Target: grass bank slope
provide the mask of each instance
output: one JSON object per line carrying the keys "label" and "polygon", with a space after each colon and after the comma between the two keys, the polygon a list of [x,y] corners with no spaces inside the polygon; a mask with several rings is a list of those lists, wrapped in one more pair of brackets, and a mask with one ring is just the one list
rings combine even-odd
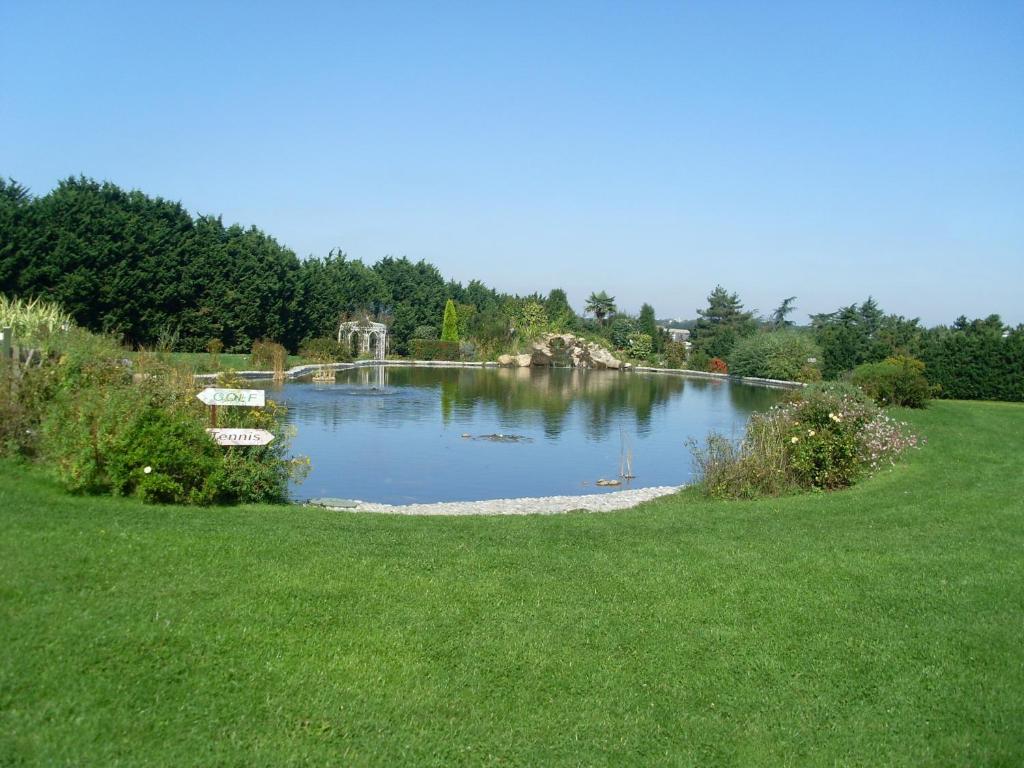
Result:
{"label": "grass bank slope", "polygon": [[689,492],[624,513],[518,518],[415,519],[268,507],[202,510],[145,507],[128,500],[67,498],[39,474],[5,466],[0,483],[0,765],[160,766],[669,764],[678,765],[1021,765],[1024,752],[1024,406],[940,401],[923,413],[905,414],[930,441],[906,463],[848,492],[743,503],[708,502]]}

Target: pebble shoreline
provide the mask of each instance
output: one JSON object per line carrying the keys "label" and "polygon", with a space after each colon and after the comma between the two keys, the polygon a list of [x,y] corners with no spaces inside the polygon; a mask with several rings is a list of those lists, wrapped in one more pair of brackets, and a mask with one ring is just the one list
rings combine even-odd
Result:
{"label": "pebble shoreline", "polygon": [[605,512],[626,509],[656,498],[676,493],[682,487],[670,486],[655,487],[573,496],[526,497],[520,498],[421,504],[395,505],[356,501],[351,506],[339,507],[324,505],[315,505],[321,508],[347,512],[367,512],[406,515],[507,515],[558,514],[572,511]]}

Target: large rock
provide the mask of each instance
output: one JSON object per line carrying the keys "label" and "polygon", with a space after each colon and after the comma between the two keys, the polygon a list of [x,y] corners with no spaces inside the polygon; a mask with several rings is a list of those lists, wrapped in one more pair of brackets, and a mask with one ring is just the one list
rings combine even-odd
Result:
{"label": "large rock", "polygon": [[530,364],[540,366],[551,366],[557,354],[563,353],[567,356],[573,367],[601,369],[619,369],[623,364],[601,345],[587,341],[572,334],[548,334],[534,344],[530,356],[519,355],[520,366],[524,357],[529,357]]}
{"label": "large rock", "polygon": [[516,357],[516,364],[521,367],[527,367],[531,365],[532,359],[532,354],[522,354],[517,356]]}
{"label": "large rock", "polygon": [[517,364],[517,362],[514,356],[509,354],[503,354],[498,357],[497,363],[502,366],[509,366]]}

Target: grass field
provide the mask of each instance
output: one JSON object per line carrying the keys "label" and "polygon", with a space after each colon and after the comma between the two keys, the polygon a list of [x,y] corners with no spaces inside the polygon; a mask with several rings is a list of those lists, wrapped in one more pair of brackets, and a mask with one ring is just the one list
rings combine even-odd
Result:
{"label": "grass field", "polygon": [[[257,370],[271,370],[267,365],[253,363],[249,354],[221,353],[215,357],[207,353],[170,352],[161,354],[177,366],[189,369],[195,373],[209,373],[219,371]],[[296,355],[288,355],[285,369],[310,362],[303,357]]]}
{"label": "grass field", "polygon": [[477,765],[1024,765],[1024,406],[940,401],[924,412],[905,414],[930,441],[906,463],[847,492],[751,502],[708,502],[689,492],[622,513],[516,518],[415,519],[283,508],[190,509],[145,507],[128,500],[68,498],[38,472],[3,466],[0,489],[0,764],[100,766]]}

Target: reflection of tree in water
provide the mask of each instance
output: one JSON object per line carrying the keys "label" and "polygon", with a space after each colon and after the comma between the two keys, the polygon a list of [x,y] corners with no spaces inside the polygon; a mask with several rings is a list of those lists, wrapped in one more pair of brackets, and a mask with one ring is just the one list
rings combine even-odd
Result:
{"label": "reflection of tree in water", "polygon": [[448,422],[455,411],[468,413],[483,405],[490,405],[504,419],[514,422],[521,421],[523,416],[540,416],[547,436],[556,437],[563,431],[567,417],[575,405],[580,408],[588,436],[601,439],[607,437],[622,416],[632,417],[641,431],[648,430],[654,409],[682,392],[686,384],[681,377],[651,376],[566,369],[533,368],[470,369],[393,368],[388,371],[389,386],[439,388],[443,418]]}
{"label": "reflection of tree in water", "polygon": [[[400,427],[403,423],[435,420],[438,400],[428,393],[433,389],[439,399],[442,419],[447,426],[457,416],[469,417],[482,409],[492,409],[508,426],[539,423],[548,437],[556,438],[566,429],[569,416],[576,408],[584,433],[593,440],[613,438],[624,420],[632,420],[638,433],[650,432],[655,413],[689,388],[708,392],[712,399],[727,398],[735,409],[743,413],[766,409],[779,400],[778,392],[766,389],[670,375],[651,375],[555,368],[478,368],[372,367],[339,372],[337,385],[304,393],[289,404],[292,416],[312,419],[336,426],[355,417],[385,426]],[[338,398],[339,392],[350,396]]]}

